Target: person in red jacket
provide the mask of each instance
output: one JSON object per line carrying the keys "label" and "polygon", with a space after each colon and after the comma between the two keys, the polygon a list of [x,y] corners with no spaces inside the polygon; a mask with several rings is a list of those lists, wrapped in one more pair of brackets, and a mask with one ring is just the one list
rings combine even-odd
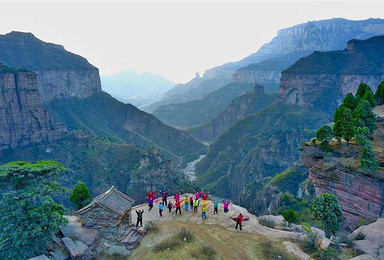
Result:
{"label": "person in red jacket", "polygon": [[147,193],[147,199],[152,199],[153,200],[154,199],[157,192],[158,191],[152,191],[154,192],[150,191]]}
{"label": "person in red jacket", "polygon": [[236,231],[239,225],[240,229],[241,231],[242,229],[243,214],[242,216],[241,212],[237,218],[236,228],[235,226],[236,229]]}
{"label": "person in red jacket", "polygon": [[208,198],[209,194],[209,192],[207,193],[202,193],[202,195],[204,203],[207,203]]}
{"label": "person in red jacket", "polygon": [[176,214],[176,216],[178,211],[179,211],[181,216],[181,205],[183,201],[179,201],[181,200],[175,202]]}

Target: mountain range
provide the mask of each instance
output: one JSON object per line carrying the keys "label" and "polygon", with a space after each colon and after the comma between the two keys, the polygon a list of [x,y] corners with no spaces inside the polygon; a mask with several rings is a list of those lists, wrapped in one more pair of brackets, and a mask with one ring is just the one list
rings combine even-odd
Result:
{"label": "mountain range", "polygon": [[138,73],[132,70],[128,70],[109,76],[101,76],[102,90],[110,94],[115,98],[124,103],[129,103],[139,108],[141,108],[160,100],[166,92],[176,85],[176,83],[170,81],[161,76],[151,73],[146,72],[142,73]]}

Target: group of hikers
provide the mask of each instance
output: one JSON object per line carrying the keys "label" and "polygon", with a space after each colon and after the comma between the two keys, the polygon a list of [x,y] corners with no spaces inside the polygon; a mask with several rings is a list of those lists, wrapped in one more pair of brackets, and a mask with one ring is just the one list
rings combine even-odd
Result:
{"label": "group of hikers", "polygon": [[[168,201],[168,195],[171,190],[163,191],[159,191],[161,198],[157,196],[157,191],[149,191],[147,194],[147,199],[150,212],[155,204],[158,206],[160,218],[161,216],[162,218],[165,207],[167,207],[170,213],[174,207],[176,210],[176,214],[182,214],[181,207],[184,202],[184,209],[187,213],[190,207],[194,212],[198,212],[198,208],[201,207],[201,213],[202,219],[207,219],[207,213],[209,192],[205,193],[202,191],[198,192],[194,190],[191,196],[181,195],[180,192],[177,192],[174,197],[174,204],[170,201]],[[232,219],[236,221],[236,229],[240,226],[240,230],[242,230],[243,215],[240,213],[238,217]],[[142,227],[143,214],[144,210],[138,211],[136,210],[137,215],[137,219],[136,228],[140,223]],[[213,205],[213,214],[219,214],[219,201],[215,199],[212,201]],[[224,212],[228,213],[231,201],[227,201],[223,199],[222,201],[223,205]]]}

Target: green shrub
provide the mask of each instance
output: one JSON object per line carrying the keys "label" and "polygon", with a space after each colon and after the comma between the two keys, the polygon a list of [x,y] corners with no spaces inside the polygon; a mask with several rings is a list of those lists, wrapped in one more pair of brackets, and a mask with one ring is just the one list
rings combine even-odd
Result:
{"label": "green shrub", "polygon": [[322,260],[337,260],[342,259],[339,252],[334,248],[330,248],[332,247],[329,248],[324,250],[320,250],[317,252],[316,252],[314,256],[315,256]]}
{"label": "green shrub", "polygon": [[191,242],[194,237],[194,233],[189,229],[185,228],[183,228],[177,233],[177,237],[181,240],[188,242]]}
{"label": "green shrub", "polygon": [[288,224],[290,227],[294,222],[295,224],[298,220],[298,216],[297,212],[291,209],[287,209],[289,210],[285,210],[282,215],[283,215],[284,219]]}
{"label": "green shrub", "polygon": [[160,242],[153,247],[153,251],[156,252],[158,252],[166,250],[172,250],[179,246],[181,243],[181,241],[176,237],[178,236],[172,236]]}

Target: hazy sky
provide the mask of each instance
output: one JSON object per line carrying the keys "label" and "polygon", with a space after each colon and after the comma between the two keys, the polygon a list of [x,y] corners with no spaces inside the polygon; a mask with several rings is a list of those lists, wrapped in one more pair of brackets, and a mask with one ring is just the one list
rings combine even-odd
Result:
{"label": "hazy sky", "polygon": [[339,17],[356,20],[371,18],[384,18],[384,1],[369,2],[365,1],[306,1],[270,1],[266,2],[256,1],[237,2],[225,1],[200,2],[174,1],[167,2],[157,1],[149,2],[145,1],[135,2],[120,1],[116,2],[91,1],[79,2],[66,1],[42,2],[26,1],[0,2],[0,35],[14,30],[31,32],[42,40],[61,44],[68,50],[86,57],[91,63],[99,68],[102,75],[110,75],[124,70],[133,69],[139,72],[146,71],[156,73],[176,82],[185,82],[193,78],[195,72],[203,73],[205,70],[224,63],[241,59],[256,51],[265,43],[269,42],[276,34],[278,29],[309,21]]}

